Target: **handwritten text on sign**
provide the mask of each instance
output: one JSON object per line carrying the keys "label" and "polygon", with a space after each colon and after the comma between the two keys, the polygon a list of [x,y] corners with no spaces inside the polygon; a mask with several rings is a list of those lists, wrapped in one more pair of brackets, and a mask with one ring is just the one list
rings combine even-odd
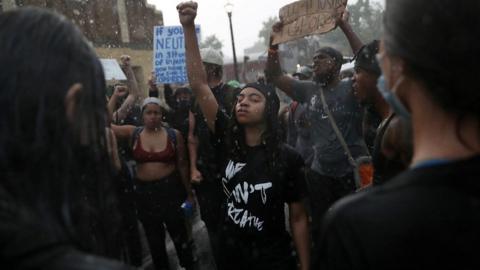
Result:
{"label": "handwritten text on sign", "polygon": [[336,18],[344,11],[347,4],[347,0],[300,0],[285,6],[280,9],[279,16],[284,25],[281,34],[273,40],[273,44],[278,44],[293,40],[309,35],[326,33],[334,29],[336,25]]}
{"label": "handwritten text on sign", "polygon": [[[185,60],[185,46],[183,28],[180,26],[156,26],[154,29],[154,58],[153,56],[155,74],[157,79],[157,83],[187,83],[188,81]],[[196,26],[197,39],[200,39],[200,26]]]}

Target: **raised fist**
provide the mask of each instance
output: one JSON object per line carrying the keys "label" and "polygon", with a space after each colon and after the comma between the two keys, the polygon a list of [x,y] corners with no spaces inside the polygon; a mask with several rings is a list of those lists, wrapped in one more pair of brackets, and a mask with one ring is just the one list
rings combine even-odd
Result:
{"label": "raised fist", "polygon": [[183,2],[176,6],[179,14],[180,23],[184,26],[189,26],[194,25],[194,21],[196,17],[197,13],[198,4],[196,2],[191,1],[187,2]]}

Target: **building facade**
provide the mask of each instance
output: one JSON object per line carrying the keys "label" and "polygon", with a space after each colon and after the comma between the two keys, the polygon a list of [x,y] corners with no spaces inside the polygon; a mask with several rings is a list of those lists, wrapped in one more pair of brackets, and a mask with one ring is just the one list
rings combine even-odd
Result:
{"label": "building facade", "polygon": [[62,14],[74,22],[81,30],[87,38],[95,47],[100,58],[114,58],[119,59],[122,54],[128,54],[132,56],[134,65],[142,66],[144,77],[148,76],[152,68],[153,28],[158,25],[163,25],[163,16],[161,12],[144,0],[0,0],[0,13],[15,8],[28,6],[32,6],[51,9]]}

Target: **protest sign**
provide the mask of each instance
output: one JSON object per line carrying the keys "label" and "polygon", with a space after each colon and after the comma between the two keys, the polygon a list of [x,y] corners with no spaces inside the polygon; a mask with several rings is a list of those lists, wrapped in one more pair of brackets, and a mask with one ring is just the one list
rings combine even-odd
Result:
{"label": "protest sign", "polygon": [[104,72],[105,78],[106,81],[119,80],[127,80],[126,76],[123,72],[118,63],[117,60],[113,59],[100,59]]}
{"label": "protest sign", "polygon": [[[157,79],[157,83],[187,83],[188,81],[185,59],[185,48],[184,35],[182,26],[156,26],[154,29],[154,52],[153,63],[155,74]],[[200,26],[195,26],[198,40],[200,40]]]}
{"label": "protest sign", "polygon": [[283,28],[280,35],[273,40],[273,44],[278,44],[297,39],[308,35],[325,33],[333,30],[336,26],[336,19],[345,9],[347,5],[347,0],[300,0],[292,3],[281,8],[279,12],[280,19],[283,23]]}

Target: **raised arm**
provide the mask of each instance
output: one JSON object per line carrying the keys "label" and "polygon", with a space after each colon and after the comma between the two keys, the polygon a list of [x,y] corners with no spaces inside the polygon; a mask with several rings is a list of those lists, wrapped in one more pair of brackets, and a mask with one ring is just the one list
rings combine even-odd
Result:
{"label": "raised arm", "polygon": [[355,56],[364,45],[358,36],[353,30],[349,22],[350,15],[348,11],[344,11],[337,21],[337,25],[344,33],[351,47],[353,53]]}
{"label": "raised arm", "polygon": [[282,22],[277,22],[272,28],[270,39],[270,44],[268,52],[268,56],[265,73],[268,82],[272,83],[278,88],[287,94],[288,96],[293,98],[293,78],[290,77],[283,74],[282,69],[280,63],[279,56],[278,45],[272,45],[272,42],[275,36],[280,34],[280,32],[283,26]]}
{"label": "raised arm", "polygon": [[197,14],[197,8],[198,6],[196,2],[184,2],[176,6],[179,14],[180,21],[183,27],[185,39],[186,62],[189,82],[193,92],[196,97],[201,110],[206,120],[208,126],[211,131],[214,131],[216,117],[219,106],[207,82],[207,76],[203,66],[198,45],[198,42],[196,34],[194,21]]}
{"label": "raised arm", "polygon": [[159,97],[159,91],[156,82],[156,78],[154,72],[155,71],[153,71],[147,83],[148,83],[149,89],[149,97]]}
{"label": "raised arm", "polygon": [[121,121],[125,119],[132,109],[134,105],[140,101],[143,97],[138,85],[137,81],[132,69],[130,57],[126,55],[121,56],[121,66],[127,78],[127,85],[129,93],[127,97],[123,103],[117,111],[115,111],[113,117],[114,121]]}
{"label": "raised arm", "polygon": [[130,90],[130,94],[134,95],[138,100],[135,101],[137,101],[144,98],[144,94],[141,90],[138,84],[138,82],[132,68],[130,56],[126,55],[122,55],[120,59],[121,61],[121,67],[125,74],[127,78],[127,84]]}
{"label": "raised arm", "polygon": [[112,95],[108,101],[108,110],[111,117],[113,116],[112,120],[115,121],[116,119],[113,117],[117,116],[118,116],[118,112],[114,113],[116,111],[119,100],[128,93],[128,88],[124,85],[118,84],[120,85],[115,85],[114,90]]}

